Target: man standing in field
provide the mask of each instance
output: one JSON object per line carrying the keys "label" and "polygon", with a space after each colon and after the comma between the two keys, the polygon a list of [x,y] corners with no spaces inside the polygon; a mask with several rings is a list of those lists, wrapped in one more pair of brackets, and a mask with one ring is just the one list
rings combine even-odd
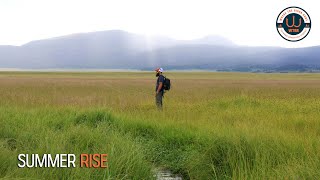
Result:
{"label": "man standing in field", "polygon": [[156,104],[159,110],[162,110],[162,102],[164,91],[163,85],[164,83],[164,79],[165,79],[163,75],[162,76],[163,70],[163,68],[157,68],[156,70],[155,68],[157,80],[156,85],[156,96],[155,94],[156,100]]}

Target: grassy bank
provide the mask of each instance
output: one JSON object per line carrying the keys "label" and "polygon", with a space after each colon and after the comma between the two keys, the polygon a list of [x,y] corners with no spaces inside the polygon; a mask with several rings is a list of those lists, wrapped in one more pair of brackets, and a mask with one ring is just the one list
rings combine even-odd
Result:
{"label": "grassy bank", "polygon": [[[316,179],[320,178],[320,98],[319,90],[320,86],[319,74],[261,74],[239,73],[212,73],[202,72],[184,73],[172,72],[167,74],[173,81],[172,91],[168,92],[164,99],[165,107],[163,112],[157,112],[154,103],[154,88],[155,78],[153,73],[132,72],[128,73],[64,73],[1,72],[0,77],[0,177],[16,178],[83,179],[149,179],[153,177],[152,170],[156,168],[167,168],[187,179],[254,179],[258,177],[288,179]],[[92,169],[76,168],[72,169],[46,168],[18,169],[16,156],[21,153],[108,153],[108,169]]]}

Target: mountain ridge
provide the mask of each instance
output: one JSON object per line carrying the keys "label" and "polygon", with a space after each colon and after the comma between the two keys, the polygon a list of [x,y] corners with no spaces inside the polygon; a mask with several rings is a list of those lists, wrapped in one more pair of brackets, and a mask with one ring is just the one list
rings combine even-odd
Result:
{"label": "mountain ridge", "polygon": [[[171,38],[159,36],[145,36],[120,30],[111,30],[107,31],[103,31],[73,34],[46,39],[33,41],[20,46],[14,46],[0,45],[0,68],[15,68],[38,69],[43,68],[47,69],[54,68],[87,68],[120,69],[146,69],[161,66],[169,68],[185,69],[183,68],[217,70],[228,69],[230,70],[239,68],[252,70],[251,66],[255,67],[265,65],[272,66],[275,71],[280,67],[287,66],[291,68],[300,67],[309,70],[306,66],[311,67],[318,67],[320,63],[318,58],[320,54],[320,46],[301,48],[261,47],[239,46],[228,39],[220,36],[207,36],[192,40],[176,40]],[[261,68],[261,72],[267,69]]]}

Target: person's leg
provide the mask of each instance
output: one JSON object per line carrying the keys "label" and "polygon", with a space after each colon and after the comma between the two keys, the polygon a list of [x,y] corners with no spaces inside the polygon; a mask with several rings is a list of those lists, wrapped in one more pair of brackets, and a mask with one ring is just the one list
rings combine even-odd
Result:
{"label": "person's leg", "polygon": [[160,102],[158,97],[158,93],[155,97],[155,102],[157,107],[159,107]]}
{"label": "person's leg", "polygon": [[163,103],[163,91],[159,93],[160,95],[160,99],[161,109],[162,111]]}
{"label": "person's leg", "polygon": [[157,94],[156,97],[156,104],[158,109],[162,110],[162,102],[163,92],[161,92]]}

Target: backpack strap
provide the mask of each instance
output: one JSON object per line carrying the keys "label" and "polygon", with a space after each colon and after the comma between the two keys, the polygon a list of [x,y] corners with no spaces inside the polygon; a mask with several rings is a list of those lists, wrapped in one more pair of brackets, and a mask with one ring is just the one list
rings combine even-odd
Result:
{"label": "backpack strap", "polygon": [[161,75],[164,79],[165,81],[166,77],[165,76],[161,74],[160,76],[159,74],[159,78]]}

